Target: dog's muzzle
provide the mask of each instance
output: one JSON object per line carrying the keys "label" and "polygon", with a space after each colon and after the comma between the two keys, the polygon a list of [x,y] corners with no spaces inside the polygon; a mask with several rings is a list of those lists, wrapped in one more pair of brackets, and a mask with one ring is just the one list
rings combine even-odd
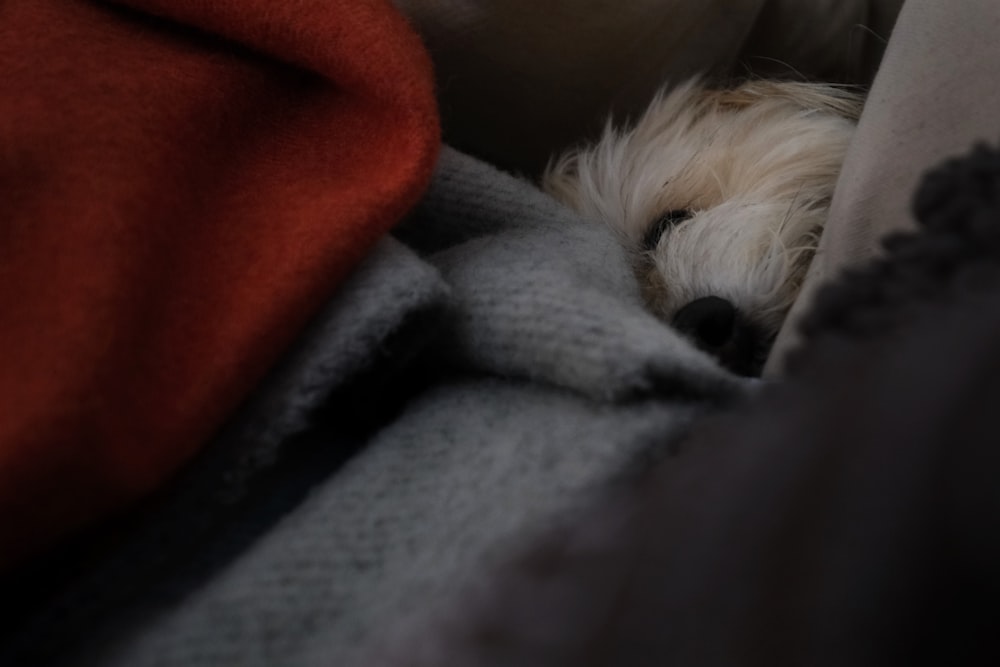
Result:
{"label": "dog's muzzle", "polygon": [[723,366],[740,375],[756,377],[761,374],[769,346],[767,339],[762,330],[744,318],[732,303],[720,297],[710,296],[694,300],[684,306],[674,315],[672,323],[675,328],[690,339],[701,349],[715,356]]}

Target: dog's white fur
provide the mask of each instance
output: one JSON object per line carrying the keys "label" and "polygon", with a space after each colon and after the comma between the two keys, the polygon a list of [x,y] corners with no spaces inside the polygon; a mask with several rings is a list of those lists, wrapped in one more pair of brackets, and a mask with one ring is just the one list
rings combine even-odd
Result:
{"label": "dog's white fur", "polygon": [[[838,86],[757,80],[726,90],[710,90],[695,80],[660,93],[632,127],[618,130],[610,120],[597,143],[565,154],[551,161],[543,179],[543,188],[583,216],[609,224],[634,253],[648,303],[658,315],[669,321],[684,305],[700,297],[715,296],[729,300],[744,317],[773,339],[798,291],[827,216],[832,194],[863,100],[858,94]],[[643,248],[643,240],[665,211],[689,210],[691,218],[667,228],[653,248]]]}

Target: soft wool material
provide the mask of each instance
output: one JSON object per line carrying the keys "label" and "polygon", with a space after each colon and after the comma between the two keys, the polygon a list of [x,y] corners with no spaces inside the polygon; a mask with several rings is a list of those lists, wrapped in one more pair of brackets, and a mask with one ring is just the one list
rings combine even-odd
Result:
{"label": "soft wool material", "polygon": [[[344,665],[411,613],[418,615],[517,544],[655,458],[668,455],[697,414],[740,399],[749,388],[644,310],[627,257],[607,226],[584,223],[530,185],[446,148],[427,196],[395,234],[408,245],[386,241],[361,265],[237,419],[167,489],[164,511],[144,514],[141,526],[90,572],[30,618],[16,595],[0,599],[0,621],[8,610],[14,621],[0,623],[0,664],[192,665]],[[308,496],[276,519],[276,499],[306,492]],[[35,608],[39,586],[18,586]],[[281,477],[280,468],[308,471]],[[345,449],[354,454],[342,467]]]}
{"label": "soft wool material", "polygon": [[233,410],[372,244],[415,203],[430,176],[439,139],[431,72],[421,44],[402,18],[383,0],[187,0],[104,3],[61,0],[11,0],[0,5],[0,351],[0,568],[8,566],[65,534],[149,492],[189,458]]}

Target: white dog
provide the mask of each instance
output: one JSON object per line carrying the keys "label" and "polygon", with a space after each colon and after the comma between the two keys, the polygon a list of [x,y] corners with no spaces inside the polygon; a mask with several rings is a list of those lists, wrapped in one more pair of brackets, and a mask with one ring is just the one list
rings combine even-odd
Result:
{"label": "white dog", "polygon": [[656,315],[671,323],[736,373],[758,375],[778,330],[799,289],[826,218],[837,177],[862,104],[862,97],[839,86],[755,80],[729,90],[711,90],[694,81],[660,93],[631,129],[617,130],[610,122],[597,143],[553,159],[543,178],[543,188],[585,217],[610,224],[633,255],[646,300]]}

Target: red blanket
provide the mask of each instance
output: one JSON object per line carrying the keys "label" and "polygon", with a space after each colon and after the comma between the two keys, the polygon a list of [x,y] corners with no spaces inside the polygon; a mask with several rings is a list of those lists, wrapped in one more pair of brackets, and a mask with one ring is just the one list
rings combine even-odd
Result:
{"label": "red blanket", "polygon": [[430,177],[439,141],[430,65],[420,41],[386,0],[129,0],[118,4],[72,0],[7,0],[0,4],[0,562],[2,569],[151,491],[196,452],[262,377],[316,309],[377,239],[415,203]]}

